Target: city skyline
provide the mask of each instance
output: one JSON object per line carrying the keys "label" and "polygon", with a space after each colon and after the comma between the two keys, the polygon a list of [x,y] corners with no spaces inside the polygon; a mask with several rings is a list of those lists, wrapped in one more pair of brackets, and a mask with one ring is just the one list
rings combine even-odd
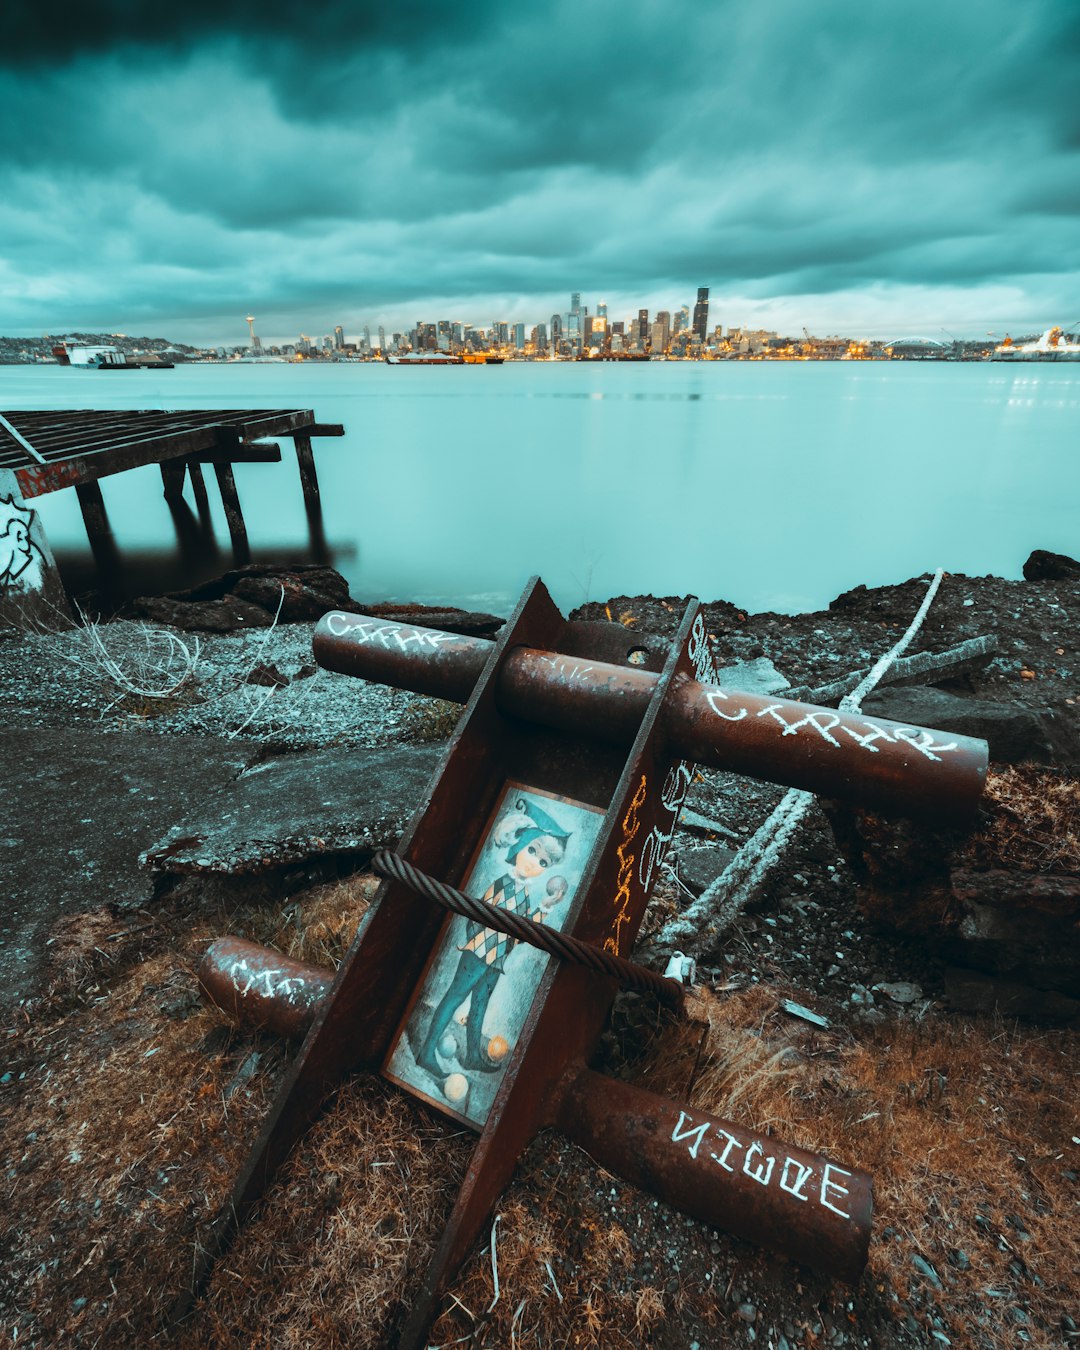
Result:
{"label": "city skyline", "polygon": [[561,309],[571,288],[583,284],[619,315],[694,303],[695,278],[707,276],[729,324],[784,332],[851,333],[883,340],[905,332],[973,336],[1072,324],[1080,313],[1080,123],[1073,84],[1080,47],[1080,13],[1050,0],[950,8],[919,0],[892,12],[831,0],[796,9],[673,0],[662,8],[554,0],[524,9],[481,0],[413,15],[369,4],[211,6],[202,0],[165,12],[104,0],[90,11],[64,0],[45,12],[14,6],[0,20],[0,88],[21,129],[0,147],[0,296],[5,330],[17,334],[83,330],[167,331],[179,340],[232,345],[239,315],[257,315],[266,341],[285,341],[313,322],[404,331],[421,315],[530,324]]}

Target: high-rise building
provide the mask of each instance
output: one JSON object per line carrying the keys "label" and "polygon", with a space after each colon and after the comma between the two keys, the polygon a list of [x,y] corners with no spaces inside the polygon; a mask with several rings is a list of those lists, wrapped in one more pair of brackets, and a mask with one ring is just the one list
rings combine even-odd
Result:
{"label": "high-rise building", "polygon": [[581,292],[571,292],[571,301],[570,312],[576,314],[581,310]]}
{"label": "high-rise building", "polygon": [[536,325],[535,335],[535,342],[538,350],[546,350],[548,346],[548,336],[547,325],[542,322]]}
{"label": "high-rise building", "polygon": [[523,322],[513,324],[513,344],[516,350],[520,351],[524,351],[525,345],[525,326]]}
{"label": "high-rise building", "polygon": [[600,301],[597,307],[597,317],[607,320],[607,307],[606,302]]}
{"label": "high-rise building", "polygon": [[451,346],[451,322],[446,320],[439,320],[437,323],[437,344],[440,351],[449,351]]}
{"label": "high-rise building", "polygon": [[670,341],[670,314],[666,311],[658,311],[651,327],[651,345],[653,352],[658,353],[666,352]]}
{"label": "high-rise building", "polygon": [[386,343],[386,338],[384,326],[379,325],[378,329],[379,347],[381,352],[385,353]]}
{"label": "high-rise building", "polygon": [[551,316],[550,325],[551,337],[553,344],[557,345],[562,337],[562,318],[560,314],[556,313]]}
{"label": "high-rise building", "polygon": [[334,348],[339,351],[344,347],[344,337],[343,328],[340,324],[334,327]]}
{"label": "high-rise building", "polygon": [[637,340],[643,344],[647,343],[648,337],[648,330],[649,322],[647,309],[640,309],[638,313],[637,330]]}
{"label": "high-rise building", "polygon": [[708,323],[709,297],[709,287],[699,287],[697,293],[697,300],[694,308],[693,319],[693,330],[696,340],[703,344],[706,342],[706,338]]}

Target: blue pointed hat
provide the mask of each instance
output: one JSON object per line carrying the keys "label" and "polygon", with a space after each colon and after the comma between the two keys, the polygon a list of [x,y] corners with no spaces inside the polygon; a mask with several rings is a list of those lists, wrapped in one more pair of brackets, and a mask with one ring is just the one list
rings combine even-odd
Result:
{"label": "blue pointed hat", "polygon": [[522,831],[517,837],[506,855],[506,861],[511,864],[523,848],[536,839],[547,835],[565,841],[573,833],[564,829],[544,810],[532,802],[520,797],[515,804],[518,810],[529,816],[533,824]]}

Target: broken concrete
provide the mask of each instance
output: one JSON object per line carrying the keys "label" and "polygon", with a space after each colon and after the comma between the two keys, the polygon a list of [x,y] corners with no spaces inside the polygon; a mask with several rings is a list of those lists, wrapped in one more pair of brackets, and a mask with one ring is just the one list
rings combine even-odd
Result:
{"label": "broken concrete", "polygon": [[179,816],[195,808],[209,792],[235,779],[256,748],[243,740],[225,742],[194,736],[159,737],[110,734],[83,729],[9,728],[0,731],[0,778],[7,807],[0,833],[0,852],[6,897],[0,916],[0,1006],[9,1007],[38,990],[48,957],[47,937],[59,917],[106,906],[134,908],[149,901],[152,885],[138,863],[139,854]]}
{"label": "broken concrete", "polygon": [[283,754],[257,762],[230,784],[218,788],[184,815],[174,814],[172,829],[144,852],[140,862],[153,869],[174,874],[255,874],[320,856],[369,854],[382,847],[394,847],[423,796],[443,750],[443,745],[397,745],[380,749],[332,747],[308,753]]}

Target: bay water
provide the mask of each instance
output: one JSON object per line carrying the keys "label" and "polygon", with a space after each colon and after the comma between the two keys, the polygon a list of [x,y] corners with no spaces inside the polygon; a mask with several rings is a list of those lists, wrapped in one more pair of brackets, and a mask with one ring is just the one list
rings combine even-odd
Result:
{"label": "bay water", "polygon": [[[935,568],[1016,577],[1034,547],[1080,555],[1080,366],[877,362],[539,363],[439,368],[313,363],[176,366],[173,370],[114,372],[53,367],[0,367],[0,409],[307,408],[322,422],[342,422],[346,436],[314,442],[330,556],[359,600],[446,603],[506,613],[531,574],[540,573],[561,607],[638,592],[730,600],[746,609],[796,612],[821,607],[845,588],[894,582]],[[102,487],[129,594],[182,587],[231,566],[227,529],[210,476],[215,543],[210,556],[182,563],[156,466],[103,479]],[[236,478],[255,560],[309,557],[309,535],[296,464],[286,439],[281,464],[237,465]],[[34,501],[70,586],[91,586],[93,571],[76,496],[71,488]]]}

